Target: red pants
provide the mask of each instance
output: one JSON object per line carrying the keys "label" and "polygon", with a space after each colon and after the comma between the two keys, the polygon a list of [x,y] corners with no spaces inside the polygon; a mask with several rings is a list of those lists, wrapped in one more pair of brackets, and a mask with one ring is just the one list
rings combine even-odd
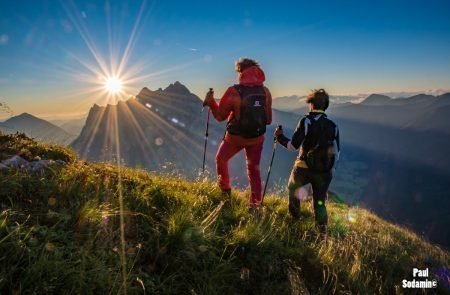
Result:
{"label": "red pants", "polygon": [[259,142],[249,141],[234,140],[228,136],[222,141],[216,156],[216,166],[218,178],[218,185],[223,190],[231,189],[228,167],[228,161],[236,154],[243,149],[245,150],[246,159],[247,173],[250,185],[251,191],[249,203],[251,207],[259,207],[261,204],[262,195],[260,169],[260,163],[263,146],[263,138]]}

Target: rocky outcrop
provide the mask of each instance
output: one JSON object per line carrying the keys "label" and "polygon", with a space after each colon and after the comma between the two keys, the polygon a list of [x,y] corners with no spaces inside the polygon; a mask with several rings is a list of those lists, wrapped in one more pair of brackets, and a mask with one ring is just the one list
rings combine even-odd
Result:
{"label": "rocky outcrop", "polygon": [[42,160],[38,157],[32,161],[28,161],[17,155],[2,161],[0,164],[0,170],[19,169],[25,170],[29,172],[35,173],[44,171],[44,170],[53,165],[66,165],[66,162],[59,160]]}

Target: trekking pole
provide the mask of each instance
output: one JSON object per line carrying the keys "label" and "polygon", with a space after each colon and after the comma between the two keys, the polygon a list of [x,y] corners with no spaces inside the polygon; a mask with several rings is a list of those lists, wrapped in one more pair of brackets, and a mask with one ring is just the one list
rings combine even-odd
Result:
{"label": "trekking pole", "polygon": [[[271,160],[269,167],[267,176],[264,188],[261,202],[261,206],[262,206],[266,192],[267,187],[270,175],[273,162],[275,154],[277,147],[277,138],[275,135],[274,140],[274,145]],[[277,127],[281,130],[282,130],[282,126],[280,125]]]}
{"label": "trekking pole", "polygon": [[[210,108],[208,108],[208,112],[206,124],[205,131],[205,141],[204,148],[203,163],[202,167],[203,173],[205,170],[206,152],[207,144],[209,133],[209,129],[210,111],[211,113]],[[213,88],[210,88],[209,93],[213,93]]]}

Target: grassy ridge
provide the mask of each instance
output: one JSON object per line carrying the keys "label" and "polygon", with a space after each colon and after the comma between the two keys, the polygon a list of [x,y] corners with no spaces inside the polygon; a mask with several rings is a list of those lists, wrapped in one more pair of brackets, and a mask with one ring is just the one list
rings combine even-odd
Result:
{"label": "grassy ridge", "polygon": [[[300,294],[308,290],[312,294],[346,294],[350,293],[379,294],[402,294],[401,283],[402,279],[411,279],[412,267],[429,267],[432,274],[449,267],[450,261],[448,253],[424,241],[408,230],[388,223],[364,210],[329,202],[330,236],[327,242],[318,239],[310,205],[305,203],[301,210],[305,218],[300,222],[290,219],[287,209],[286,199],[273,196],[267,197],[265,213],[261,219],[255,221],[246,211],[246,192],[233,193],[231,204],[225,201],[214,184],[203,178],[191,183],[178,177],[158,176],[134,169],[118,169],[113,165],[85,163],[69,156],[71,152],[60,147],[48,147],[44,149],[55,157],[65,157],[66,166],[56,165],[36,174],[14,169],[0,171],[0,293],[72,293],[85,294],[119,293],[124,291],[122,287],[119,194],[123,193],[127,293],[133,294],[182,294]],[[19,152],[36,156],[26,147],[35,145],[29,139],[0,135],[0,154]],[[444,284],[440,283],[441,292],[445,291]]]}

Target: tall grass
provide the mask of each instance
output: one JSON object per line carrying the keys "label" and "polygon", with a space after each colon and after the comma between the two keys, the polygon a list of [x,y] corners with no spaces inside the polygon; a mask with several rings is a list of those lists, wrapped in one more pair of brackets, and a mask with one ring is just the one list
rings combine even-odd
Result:
{"label": "tall grass", "polygon": [[[140,170],[121,169],[124,211],[127,270],[127,292],[134,294],[308,294],[402,294],[401,280],[411,278],[413,267],[428,267],[433,275],[437,269],[449,267],[449,253],[430,244],[406,229],[386,222],[367,211],[336,203],[329,203],[330,233],[328,240],[321,240],[315,229],[311,206],[304,203],[302,209],[304,220],[297,221],[290,218],[287,209],[286,199],[275,196],[266,197],[266,209],[260,219],[254,220],[246,211],[246,192],[233,192],[231,203],[225,200],[214,184],[205,179],[189,182],[174,176],[161,176]],[[108,164],[92,164],[74,160],[63,166],[55,166],[35,175],[19,170],[0,171],[0,293],[69,294],[110,294],[123,293],[120,257],[120,243],[118,189],[119,176],[117,168]],[[440,280],[438,292],[445,292],[444,282]]]}

